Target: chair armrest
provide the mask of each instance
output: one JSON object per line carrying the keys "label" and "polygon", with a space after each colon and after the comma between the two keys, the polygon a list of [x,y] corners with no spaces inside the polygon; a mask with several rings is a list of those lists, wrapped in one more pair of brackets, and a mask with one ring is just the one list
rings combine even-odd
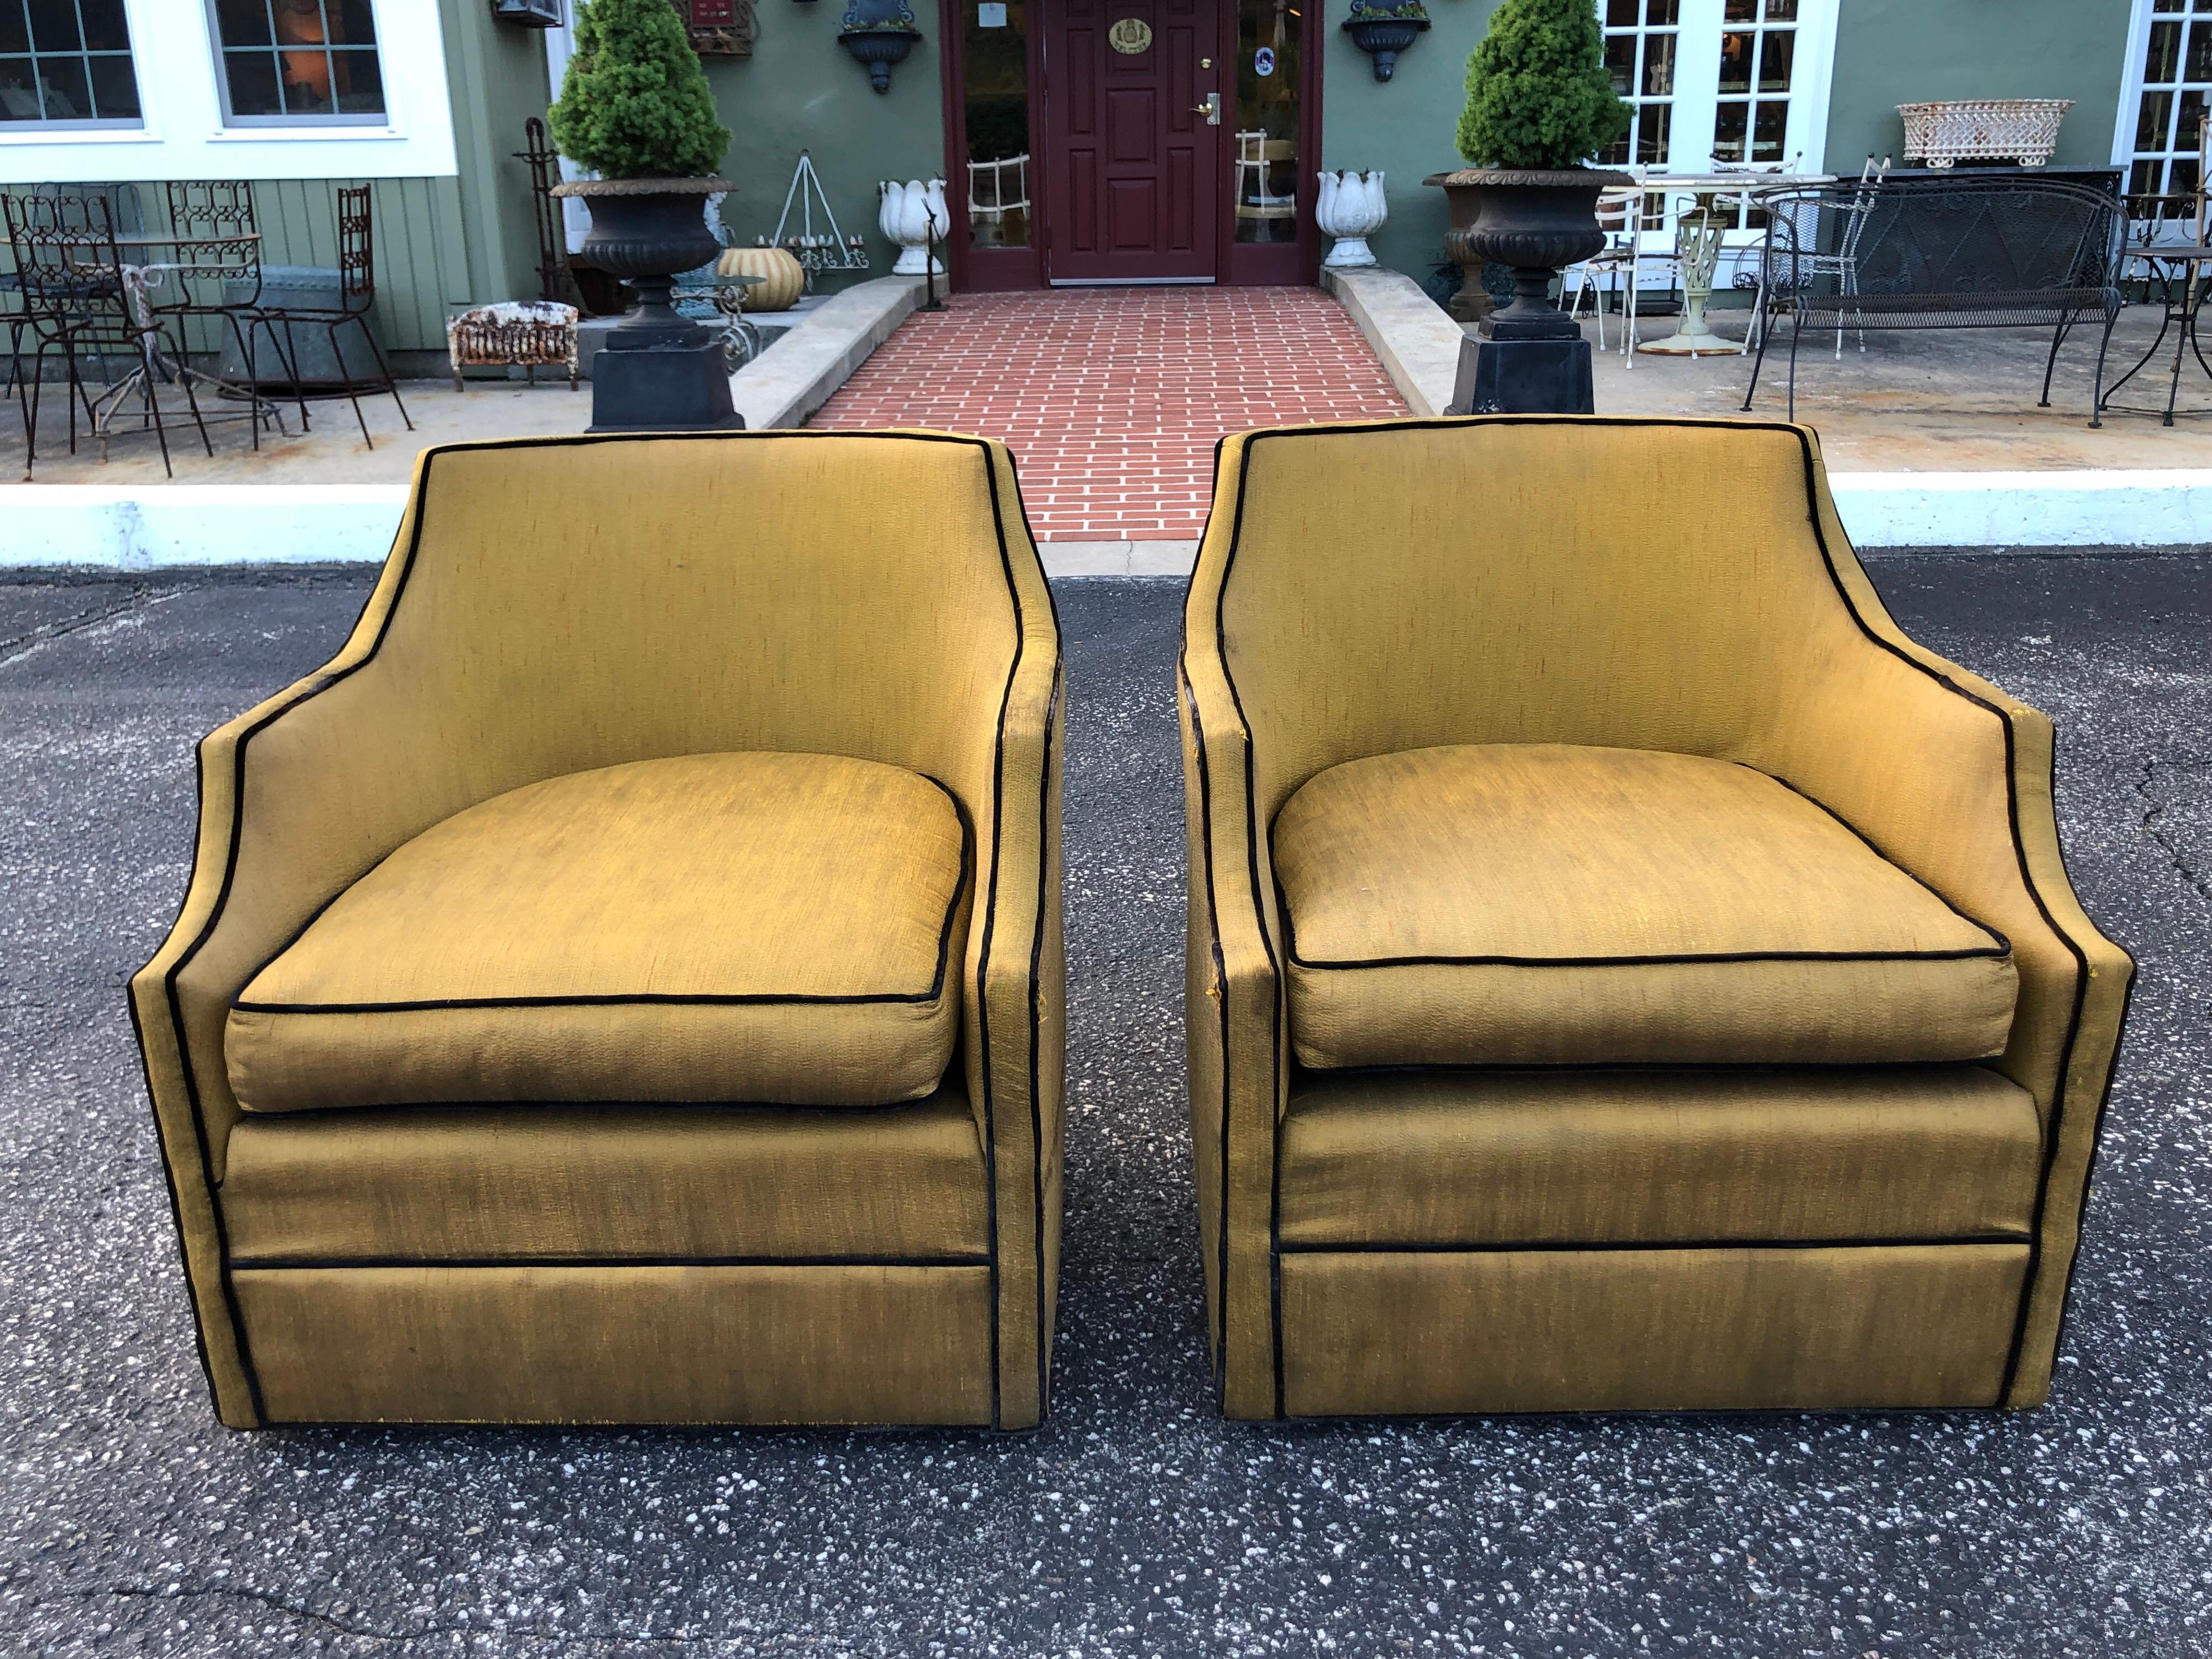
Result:
{"label": "chair armrest", "polygon": [[[262,1416],[240,1350],[225,1272],[227,1245],[216,1194],[224,1176],[228,1137],[240,1114],[223,1059],[224,1023],[233,998],[328,902],[383,856],[442,813],[422,799],[459,786],[458,770],[415,760],[418,781],[442,781],[444,789],[361,789],[363,769],[380,763],[348,739],[368,734],[388,757],[411,733],[402,727],[376,732],[363,720],[382,688],[366,674],[400,585],[400,561],[391,561],[344,647],[324,667],[211,733],[198,748],[199,820],[192,872],[178,919],[153,958],[131,978],[129,993],[181,1236],[203,1358],[222,1421],[252,1427]],[[399,531],[404,545],[414,514]]]}
{"label": "chair armrest", "polygon": [[1956,907],[2010,939],[2021,987],[2009,1043],[1996,1066],[2032,1093],[2045,1128],[2045,1188],[2006,1404],[2035,1404],[2045,1390],[2096,1134],[2118,1043],[2134,964],[2087,916],[2065,873],[2053,804],[2054,731],[2045,715],[1908,638],[1892,619],[1850,550],[1822,477],[1816,495],[1816,521],[1845,616],[1817,631],[1802,679],[1776,701],[1773,727],[1757,741],[1757,763],[1840,814],[1888,858],[1921,878]]}
{"label": "chair armrest", "polygon": [[[989,782],[975,805],[976,899],[967,938],[963,1045],[966,1082],[985,1152],[990,1190],[998,1327],[994,1425],[1012,1430],[1037,1425],[1047,1410],[1058,1261],[1064,1133],[1066,982],[1062,907],[1061,789],[1064,750],[1064,675],[1058,630],[1042,567],[1026,538],[1008,537],[1019,641],[988,758],[974,770]],[[1021,523],[1010,469],[996,479],[1009,525]]]}
{"label": "chair armrest", "polygon": [[1273,1247],[1278,1129],[1287,1097],[1286,1030],[1277,939],[1280,933],[1265,836],[1256,822],[1249,737],[1218,653],[1195,638],[1178,665],[1178,709],[1183,742],[1188,854],[1186,1042],[1202,1250],[1210,1304],[1210,1334],[1226,1412],[1242,1419],[1280,1415],[1273,1331]]}

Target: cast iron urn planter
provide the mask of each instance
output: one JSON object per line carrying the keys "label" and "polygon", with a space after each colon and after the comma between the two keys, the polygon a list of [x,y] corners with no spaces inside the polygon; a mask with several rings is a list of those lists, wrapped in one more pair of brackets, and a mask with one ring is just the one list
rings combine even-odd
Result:
{"label": "cast iron urn planter", "polygon": [[1594,410],[1590,350],[1576,322],[1558,309],[1548,297],[1549,285],[1561,267],[1589,258],[1606,245],[1595,213],[1601,191],[1634,183],[1626,173],[1601,169],[1473,168],[1443,175],[1437,181],[1448,190],[1463,186],[1474,191],[1477,208],[1472,222],[1447,233],[1446,252],[1463,264],[1475,259],[1510,268],[1516,296],[1510,304],[1480,319],[1477,339],[1463,343],[1452,410],[1460,413],[1589,413]]}
{"label": "cast iron urn planter", "polygon": [[553,195],[582,198],[589,206],[592,222],[580,252],[593,266],[625,282],[640,302],[608,335],[592,364],[593,419],[590,432],[736,429],[744,425],[732,404],[721,343],[672,307],[675,276],[714,260],[720,245],[704,221],[705,198],[732,189],[727,179],[709,178],[569,180],[554,187]]}
{"label": "cast iron urn planter", "polygon": [[890,90],[892,66],[906,59],[921,33],[914,15],[905,0],[854,0],[842,18],[839,39],[848,52],[868,69],[872,87],[881,94]]}
{"label": "cast iron urn planter", "polygon": [[1387,82],[1393,78],[1397,54],[1413,45],[1419,34],[1431,28],[1431,21],[1419,3],[1385,9],[1370,9],[1358,3],[1341,26],[1358,47],[1371,55],[1374,79]]}

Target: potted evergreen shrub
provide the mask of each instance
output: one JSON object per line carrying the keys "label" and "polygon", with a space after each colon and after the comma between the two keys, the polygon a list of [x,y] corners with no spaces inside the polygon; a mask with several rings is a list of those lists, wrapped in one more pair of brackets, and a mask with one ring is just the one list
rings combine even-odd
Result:
{"label": "potted evergreen shrub", "polygon": [[720,244],[704,221],[705,198],[732,189],[715,171],[731,142],[681,18],[667,0],[586,0],[577,15],[574,51],[558,100],[549,111],[549,129],[560,152],[601,177],[561,184],[554,193],[584,198],[592,218],[581,252],[598,268],[626,281],[640,303],[611,333],[594,364],[594,430],[737,426],[718,344],[670,304],[675,276],[716,258]]}
{"label": "potted evergreen shrub", "polygon": [[1424,180],[1445,190],[1454,220],[1446,250],[1464,266],[1495,262],[1512,268],[1516,298],[1481,323],[1486,337],[1579,338],[1578,331],[1548,300],[1549,283],[1560,267],[1590,257],[1605,245],[1595,216],[1600,190],[1633,182],[1627,174],[1591,167],[1589,160],[1627,131],[1632,112],[1616,93],[1604,64],[1601,30],[1591,0],[1504,0],[1467,67],[1467,101],[1457,126],[1457,149],[1472,167]]}

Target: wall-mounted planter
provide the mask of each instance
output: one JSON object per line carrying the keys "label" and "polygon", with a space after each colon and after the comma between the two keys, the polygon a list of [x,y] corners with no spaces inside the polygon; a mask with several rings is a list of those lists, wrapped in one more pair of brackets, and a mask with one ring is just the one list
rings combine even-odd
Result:
{"label": "wall-mounted planter", "polygon": [[1416,3],[1386,10],[1356,8],[1341,27],[1356,46],[1371,56],[1375,80],[1387,82],[1393,78],[1397,54],[1413,45],[1419,36],[1432,26],[1424,9]]}
{"label": "wall-mounted planter", "polygon": [[921,33],[906,0],[853,0],[842,18],[839,39],[848,52],[868,69],[872,88],[881,94],[890,90],[892,66],[907,58]]}

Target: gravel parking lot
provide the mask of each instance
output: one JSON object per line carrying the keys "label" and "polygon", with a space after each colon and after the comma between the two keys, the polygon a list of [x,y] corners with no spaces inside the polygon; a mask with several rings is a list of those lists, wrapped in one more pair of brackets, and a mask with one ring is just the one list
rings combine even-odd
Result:
{"label": "gravel parking lot", "polygon": [[329,654],[366,595],[366,570],[68,579],[19,574],[0,586],[0,1650],[32,1654],[530,1656],[1437,1654],[1550,1659],[1658,1655],[2181,1659],[2212,1650],[2212,556],[2129,557],[1910,556],[1872,566],[1908,629],[2055,714],[2061,729],[2060,807],[2075,881],[2091,913],[2142,960],[2052,1401],[2035,1413],[1431,1420],[1270,1426],[1224,1423],[1211,1404],[1182,1078],[1182,805],[1170,685],[1181,584],[1096,580],[1060,584],[1072,687],[1066,829],[1072,1031],[1066,1246],[1052,1419],[1037,1434],[347,1430],[233,1433],[215,1424],[198,1370],[123,984],[167,928],[187,873],[194,739]]}

